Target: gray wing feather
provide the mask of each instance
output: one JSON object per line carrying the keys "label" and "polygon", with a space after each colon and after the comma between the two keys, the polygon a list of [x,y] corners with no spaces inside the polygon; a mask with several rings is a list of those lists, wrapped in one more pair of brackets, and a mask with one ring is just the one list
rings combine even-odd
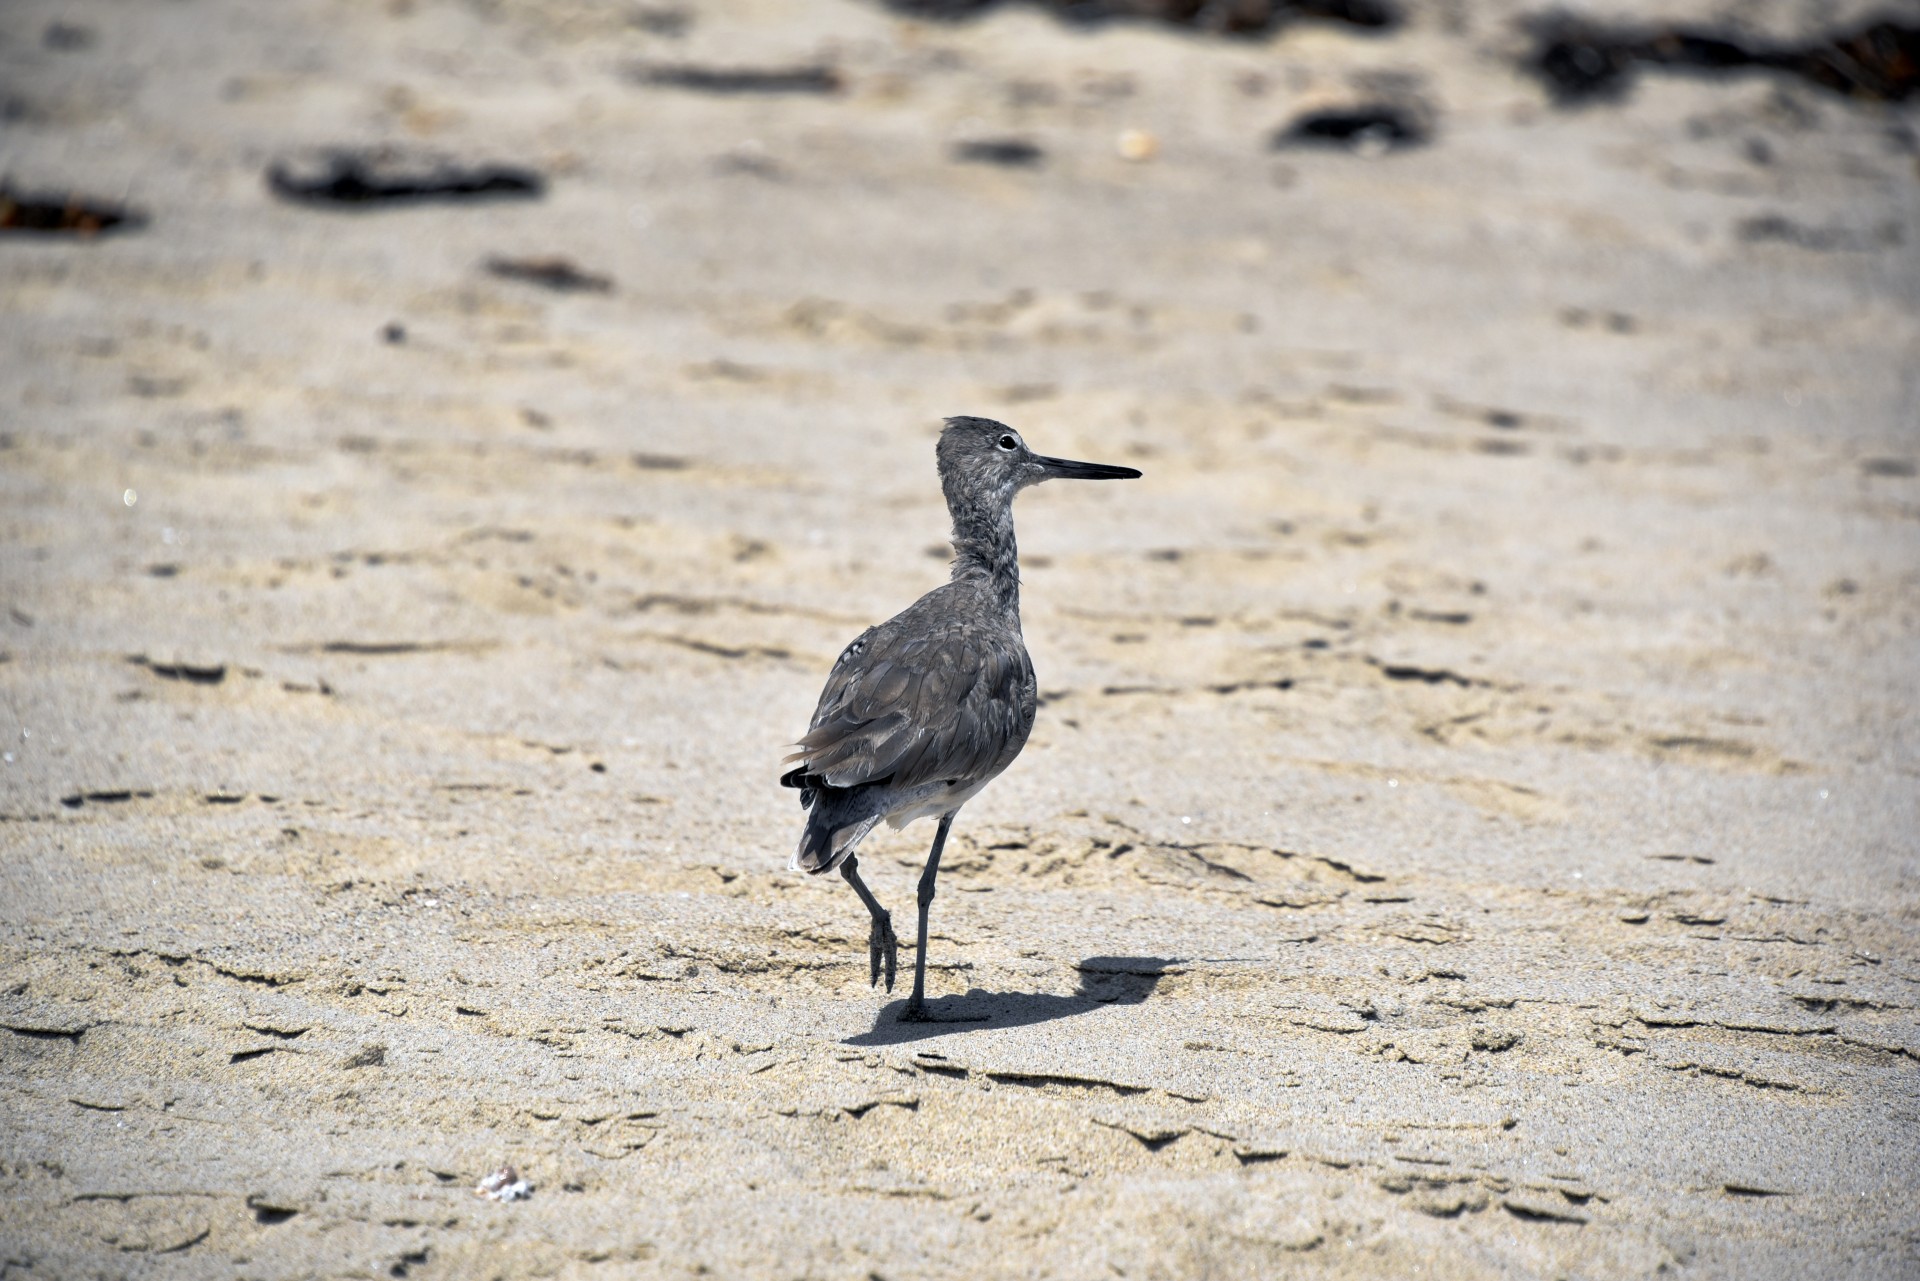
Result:
{"label": "gray wing feather", "polygon": [[939,780],[973,777],[989,770],[1011,748],[1017,749],[1031,725],[1031,666],[1022,646],[982,644],[960,626],[929,634],[884,626],[869,631],[847,648],[831,673],[808,732],[787,761],[801,763],[807,773],[836,788],[850,788],[885,778],[901,788]]}

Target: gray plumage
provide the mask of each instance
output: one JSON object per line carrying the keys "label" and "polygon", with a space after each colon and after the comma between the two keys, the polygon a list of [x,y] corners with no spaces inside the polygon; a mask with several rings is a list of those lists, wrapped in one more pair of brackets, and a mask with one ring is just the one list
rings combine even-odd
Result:
{"label": "gray plumage", "polygon": [[790,866],[818,874],[839,868],[873,916],[869,955],[874,983],[884,970],[891,991],[898,951],[889,918],[859,878],[855,850],[860,840],[883,818],[896,829],[918,818],[938,816],[940,822],[920,885],[920,915],[914,991],[902,1017],[923,1015],[927,917],[941,850],[955,812],[1015,759],[1032,729],[1037,704],[1035,678],[1020,629],[1018,564],[1011,505],[1020,489],[1053,478],[1108,479],[1139,477],[1138,470],[1036,456],[1012,429],[988,418],[948,418],[935,452],[953,525],[952,578],[885,623],[870,628],[844,649],[830,673],[808,732],[799,741],[781,783],[799,789],[809,817]]}

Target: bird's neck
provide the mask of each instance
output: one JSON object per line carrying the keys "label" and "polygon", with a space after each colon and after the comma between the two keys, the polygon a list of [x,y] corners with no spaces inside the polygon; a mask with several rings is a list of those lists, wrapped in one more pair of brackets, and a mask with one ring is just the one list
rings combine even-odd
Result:
{"label": "bird's neck", "polygon": [[992,511],[954,510],[952,541],[956,554],[951,573],[954,582],[972,579],[983,580],[993,591],[1016,628],[1019,614],[1019,585],[1018,558],[1011,507],[1009,503]]}

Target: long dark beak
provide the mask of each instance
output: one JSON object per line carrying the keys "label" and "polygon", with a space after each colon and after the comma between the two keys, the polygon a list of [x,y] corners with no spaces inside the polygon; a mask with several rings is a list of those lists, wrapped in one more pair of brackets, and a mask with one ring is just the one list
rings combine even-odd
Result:
{"label": "long dark beak", "polygon": [[1142,472],[1132,468],[1035,455],[1034,461],[1044,468],[1048,478],[1085,479],[1092,480],[1141,478]]}

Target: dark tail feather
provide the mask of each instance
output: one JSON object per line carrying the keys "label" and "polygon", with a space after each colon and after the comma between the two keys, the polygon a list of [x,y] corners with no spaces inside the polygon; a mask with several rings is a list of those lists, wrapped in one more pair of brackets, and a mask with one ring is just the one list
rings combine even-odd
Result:
{"label": "dark tail feather", "polygon": [[832,833],[819,821],[816,813],[807,823],[792,861],[792,867],[817,875],[830,869],[832,865]]}
{"label": "dark tail feather", "polygon": [[818,794],[818,782],[809,775],[806,766],[799,766],[780,777],[780,784],[785,787],[799,789],[801,793],[799,800],[803,808],[811,808]]}
{"label": "dark tail feather", "polygon": [[839,866],[878,820],[878,815],[870,813],[871,799],[862,789],[833,789],[817,785],[802,796],[814,800],[798,846],[789,864],[790,870],[803,870],[816,875],[830,871]]}

